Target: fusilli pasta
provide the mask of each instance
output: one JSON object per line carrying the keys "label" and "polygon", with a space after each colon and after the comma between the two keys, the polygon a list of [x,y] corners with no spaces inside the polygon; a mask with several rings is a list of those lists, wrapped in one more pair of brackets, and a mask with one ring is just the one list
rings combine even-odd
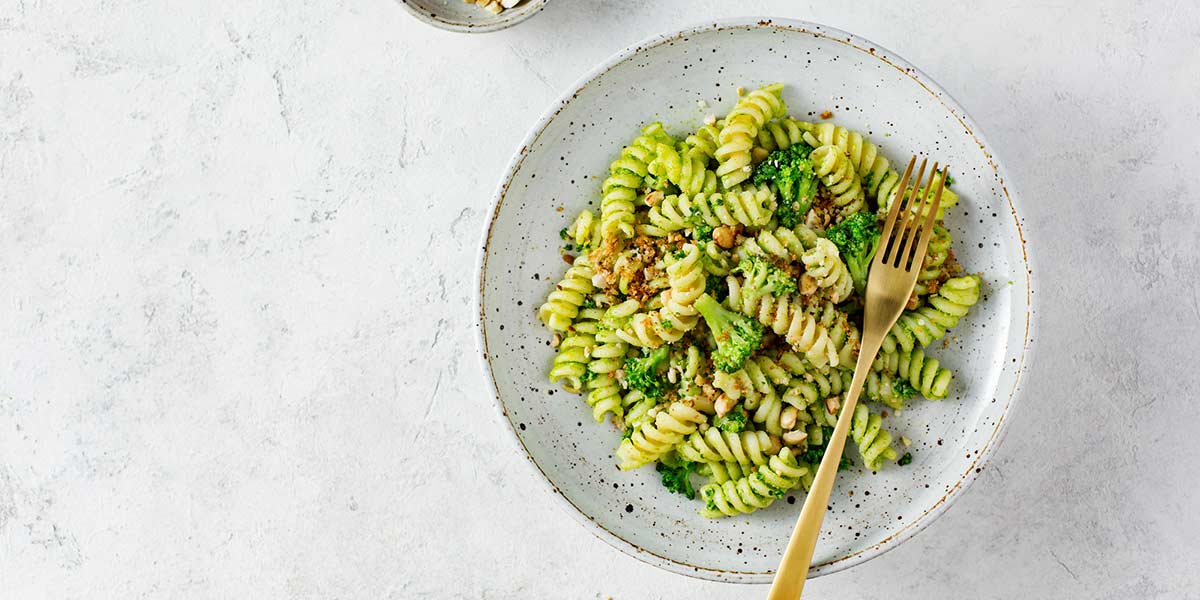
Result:
{"label": "fusilli pasta", "polygon": [[[870,266],[870,237],[852,244],[846,231],[871,231],[897,189],[899,176],[877,147],[858,133],[830,122],[810,123],[786,115],[780,85],[768,85],[739,99],[723,121],[711,117],[695,132],[675,137],[659,123],[648,124],[612,163],[602,185],[598,211],[584,209],[560,233],[569,268],[535,313],[554,335],[549,380],[583,396],[593,420],[609,420],[624,432],[614,454],[622,471],[658,461],[664,486],[693,496],[690,475],[709,479],[700,489],[706,517],[740,515],[766,506],[790,489],[808,485],[845,404],[859,350],[865,283]],[[959,276],[948,229],[938,216],[911,305],[889,332],[866,377],[861,401],[850,414],[850,434],[865,469],[877,470],[898,459],[886,418],[918,395],[935,401],[948,397],[953,374],[928,352],[980,300],[982,279],[977,275]],[[943,207],[960,201],[948,188],[943,194]]]}

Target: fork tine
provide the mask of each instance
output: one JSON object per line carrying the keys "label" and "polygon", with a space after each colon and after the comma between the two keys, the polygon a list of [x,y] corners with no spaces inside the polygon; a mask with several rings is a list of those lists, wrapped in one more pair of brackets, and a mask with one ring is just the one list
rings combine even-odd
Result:
{"label": "fork tine", "polygon": [[913,203],[911,219],[907,224],[909,228],[906,232],[904,243],[898,256],[899,260],[898,267],[908,271],[910,259],[914,256],[913,250],[916,248],[918,235],[922,228],[922,222],[926,215],[924,211],[927,207],[927,199],[935,192],[932,188],[939,166],[936,160],[930,172],[930,177],[923,187],[918,190],[918,194]]}
{"label": "fork tine", "polygon": [[881,247],[876,253],[876,261],[883,263],[897,216],[900,211],[916,159],[915,154],[908,164],[901,179],[895,188],[891,204],[881,235],[880,241]]}
{"label": "fork tine", "polygon": [[948,172],[948,166],[943,168],[932,203],[928,207],[928,213],[922,228],[920,238],[914,255],[912,261],[914,269],[920,269],[923,263],[928,244],[932,236],[932,228],[933,224],[936,219],[936,215],[940,207],[940,201]]}
{"label": "fork tine", "polygon": [[902,249],[904,242],[904,234],[911,225],[913,220],[912,211],[915,206],[917,195],[923,182],[927,159],[922,159],[916,178],[911,188],[906,189],[905,194],[898,218],[899,220],[889,242],[888,252],[884,259],[885,264],[895,265],[898,259],[903,256]]}

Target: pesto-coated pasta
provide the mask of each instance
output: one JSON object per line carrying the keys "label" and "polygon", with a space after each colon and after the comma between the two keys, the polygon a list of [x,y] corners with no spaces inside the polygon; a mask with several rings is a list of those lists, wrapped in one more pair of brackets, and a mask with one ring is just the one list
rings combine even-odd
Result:
{"label": "pesto-coated pasta", "polygon": [[841,214],[845,216],[865,210],[865,196],[859,175],[845,153],[836,145],[824,145],[815,149],[811,155],[814,171],[833,196],[836,204],[840,209]]}
{"label": "pesto-coated pasta", "polygon": [[804,252],[801,259],[806,268],[806,273],[814,278],[817,286],[821,291],[826,292],[830,300],[836,304],[848,298],[853,290],[853,282],[846,264],[841,259],[837,247],[827,239],[819,238],[814,247]]}
{"label": "pesto-coated pasta", "polygon": [[751,164],[751,150],[758,135],[759,128],[771,119],[786,115],[786,106],[781,98],[782,84],[773,84],[753,91],[739,101],[732,111],[726,116],[724,127],[720,130],[719,139],[720,144],[715,153],[715,157],[719,164],[715,174],[721,178],[721,182],[727,189],[750,178],[753,170]]}
{"label": "pesto-coated pasta", "polygon": [[609,166],[609,177],[602,183],[601,214],[601,230],[604,237],[632,237],[634,233],[635,216],[634,212],[641,188],[645,185],[648,174],[648,165],[655,159],[655,149],[659,143],[674,144],[674,140],[665,131],[660,123],[654,123],[643,129],[642,135],[635,139],[631,145],[623,149],[619,157]]}
{"label": "pesto-coated pasta", "polygon": [[749,513],[767,506],[801,483],[801,479],[809,470],[808,466],[799,464],[788,448],[780,449],[779,454],[771,457],[767,464],[740,478],[717,484],[708,484],[701,489],[701,496],[705,503],[705,508],[700,511],[704,517],[715,518]]}
{"label": "pesto-coated pasta", "polygon": [[[849,227],[878,228],[900,178],[879,147],[857,132],[831,122],[812,123],[787,115],[778,83],[742,94],[723,120],[711,115],[697,131],[670,132],[658,121],[643,128],[609,166],[592,205],[558,226],[568,267],[534,314],[550,330],[555,354],[548,367],[549,381],[583,397],[580,408],[598,422],[608,420],[622,432],[614,454],[619,469],[630,470],[655,462],[667,489],[695,495],[689,476],[708,479],[699,489],[705,517],[742,515],[766,507],[789,490],[808,487],[843,406],[858,356],[868,254],[845,240]],[[898,454],[887,419],[918,396],[935,401],[949,397],[953,377],[933,349],[983,296],[981,276],[961,273],[943,213],[938,216],[911,304],[885,338],[866,378],[862,398],[853,411],[849,436],[857,450],[842,457],[863,470],[890,469]],[[943,194],[943,207],[961,201],[949,188]]]}

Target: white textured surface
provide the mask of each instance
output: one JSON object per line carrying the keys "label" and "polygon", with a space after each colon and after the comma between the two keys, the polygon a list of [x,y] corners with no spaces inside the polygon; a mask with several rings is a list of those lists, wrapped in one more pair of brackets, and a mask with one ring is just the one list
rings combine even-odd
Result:
{"label": "white textured surface", "polygon": [[1200,596],[1195,560],[1200,533],[1194,360],[1200,348],[1200,217],[1198,213],[1200,12],[1192,3],[1042,3],[899,3],[553,2],[544,12],[510,31],[467,37],[424,27],[390,1],[102,2],[88,9],[35,0],[0,1],[0,598],[260,597],[265,598],[760,598],[765,589],[705,583],[657,571],[595,540],[542,494],[493,414],[473,352],[470,319],[473,257],[487,201],[511,152],[541,111],[584,71],[611,53],[652,33],[712,16],[757,13],[808,18],[861,34],[909,58],[946,87],[976,118],[1020,188],[1042,283],[1037,360],[1003,446],[974,488],[939,521],[893,553],[808,586],[813,598],[1192,598]]}

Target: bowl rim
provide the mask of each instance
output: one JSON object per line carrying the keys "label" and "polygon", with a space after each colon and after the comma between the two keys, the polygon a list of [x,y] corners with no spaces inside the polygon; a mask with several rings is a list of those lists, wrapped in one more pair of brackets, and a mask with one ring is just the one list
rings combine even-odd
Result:
{"label": "bowl rim", "polygon": [[736,583],[770,583],[775,571],[742,571],[717,569],[689,564],[648,551],[606,529],[569,500],[556,486],[532,457],[508,416],[492,370],[484,324],[486,320],[484,293],[487,270],[487,256],[494,224],[514,176],[535,142],[548,125],[583,89],[615,66],[645,50],[687,36],[729,29],[775,28],[812,35],[847,45],[881,60],[913,79],[955,116],[984,152],[995,171],[1012,216],[1024,262],[1025,278],[1025,329],[1017,366],[1006,403],[990,436],[966,470],[946,493],[922,514],[876,544],[830,561],[813,565],[809,578],[840,572],[886,553],[926,528],[956,502],[978,477],[978,473],[1004,438],[1012,410],[1023,390],[1023,379],[1031,364],[1035,351],[1033,333],[1038,318],[1033,296],[1036,282],[1034,260],[1029,250],[1027,231],[1020,212],[1020,195],[976,123],[956,100],[929,76],[893,52],[874,42],[840,29],[805,20],[763,17],[736,17],[713,20],[651,36],[612,55],[591,69],[574,83],[545,111],[523,139],[521,147],[510,160],[491,200],[489,213],[483,226],[476,266],[477,287],[473,290],[475,335],[478,353],[497,414],[543,486],[572,517],[594,535],[621,552],[664,570],[705,580]]}
{"label": "bowl rim", "polygon": [[[474,24],[453,21],[426,11],[415,5],[414,0],[398,0],[399,4],[420,21],[437,28],[458,33],[489,33],[509,28],[530,18],[545,8],[548,0],[527,0],[528,10],[524,11],[518,16],[511,16],[506,19],[503,12],[495,16],[495,20]],[[508,10],[516,11],[527,7],[518,6]]]}

